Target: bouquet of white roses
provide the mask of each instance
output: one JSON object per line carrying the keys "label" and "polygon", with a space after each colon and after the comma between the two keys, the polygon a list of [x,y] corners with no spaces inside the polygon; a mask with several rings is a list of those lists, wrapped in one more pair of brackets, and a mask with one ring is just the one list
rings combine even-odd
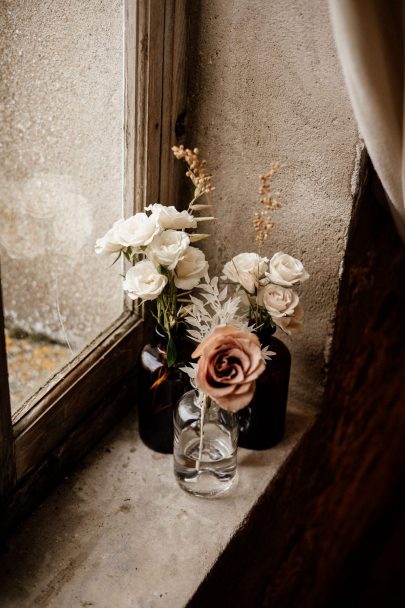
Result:
{"label": "bouquet of white roses", "polygon": [[[301,261],[283,252],[277,252],[270,259],[255,252],[237,254],[224,266],[222,279],[236,284],[243,294],[245,302],[248,306],[248,319],[258,330],[279,327],[288,335],[302,328],[303,320],[303,310],[295,288],[308,279],[309,275],[305,269]],[[256,240],[260,253],[263,243],[267,240],[275,225],[272,216],[272,212],[281,207],[278,192],[273,193],[271,187],[272,178],[279,168],[278,162],[272,162],[268,173],[260,176],[259,200],[260,210],[254,214],[253,224],[256,232]]]}
{"label": "bouquet of white roses", "polygon": [[158,323],[168,337],[167,364],[169,368],[176,362],[176,348],[174,340],[178,325],[184,313],[182,303],[191,290],[198,285],[202,277],[207,275],[208,265],[203,252],[191,244],[209,236],[197,232],[198,223],[214,219],[208,216],[196,216],[194,213],[208,209],[210,205],[197,203],[198,199],[212,191],[211,176],[206,172],[205,161],[199,160],[197,148],[192,151],[181,146],[172,148],[175,156],[180,159],[184,159],[188,166],[187,175],[194,184],[194,195],[187,210],[179,211],[173,206],[166,206],[159,204],[148,205],[144,210],[126,219],[117,220],[107,233],[96,241],[95,250],[98,254],[116,254],[116,262],[122,254],[132,265],[126,273],[123,286],[129,297],[140,302],[157,300],[156,318]]}
{"label": "bouquet of white roses", "polygon": [[303,311],[299,301],[299,297],[294,288],[310,277],[299,260],[283,252],[277,252],[269,259],[256,253],[242,253],[235,256],[223,268],[223,280],[235,283],[243,290],[245,300],[249,307],[248,318],[257,328],[278,326],[290,336],[292,332],[301,330],[303,319]]}

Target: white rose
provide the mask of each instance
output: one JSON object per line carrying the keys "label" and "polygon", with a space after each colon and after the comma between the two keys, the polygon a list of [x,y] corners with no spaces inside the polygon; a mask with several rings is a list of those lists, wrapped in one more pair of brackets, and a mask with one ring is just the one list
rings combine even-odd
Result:
{"label": "white rose", "polygon": [[119,225],[124,222],[123,218],[114,223],[113,227],[102,237],[96,240],[95,249],[96,254],[105,254],[116,253],[121,250],[122,246],[117,232]]}
{"label": "white rose", "polygon": [[257,253],[242,253],[233,257],[231,261],[226,263],[223,269],[223,272],[226,278],[234,282],[241,284],[244,289],[250,293],[254,293],[259,284],[260,277],[264,274],[267,269],[267,265],[268,259],[260,257]]}
{"label": "white rose", "polygon": [[303,320],[304,315],[301,305],[299,305],[295,308],[293,316],[287,316],[274,319],[274,322],[284,331],[289,335],[298,332],[302,330]]}
{"label": "white rose", "polygon": [[174,230],[166,230],[155,238],[147,248],[145,252],[147,256],[156,266],[161,265],[171,270],[175,268],[177,264],[184,256],[186,250],[189,245],[190,240],[187,234],[183,232]]}
{"label": "white rose", "polygon": [[259,305],[264,305],[267,311],[269,312],[273,319],[281,318],[287,315],[292,315],[299,303],[299,299],[298,294],[291,289],[283,287],[279,285],[269,284],[259,290],[257,300]]}
{"label": "white rose", "polygon": [[153,263],[147,259],[139,262],[128,270],[123,285],[124,290],[128,292],[128,296],[132,299],[140,298],[144,300],[153,300],[157,298],[163,290],[168,280],[167,277],[159,273]]}
{"label": "white rose", "polygon": [[190,245],[186,250],[183,258],[178,263],[175,270],[174,281],[175,285],[180,289],[189,290],[197,286],[201,279],[208,272],[208,262],[206,261],[204,253],[199,249]]}
{"label": "white rose", "polygon": [[124,247],[132,247],[135,252],[140,252],[142,248],[148,245],[156,235],[160,232],[160,228],[157,222],[157,217],[153,215],[149,216],[144,213],[138,213],[133,216],[123,221],[117,228],[117,234],[121,244]]}
{"label": "white rose", "polygon": [[178,229],[197,228],[197,220],[186,210],[180,212],[173,206],[166,206],[159,204],[153,204],[145,207],[145,210],[151,211],[157,218],[157,222],[162,229]]}
{"label": "white rose", "polygon": [[301,261],[289,255],[279,251],[278,253],[274,254],[269,263],[269,272],[265,274],[271,282],[281,285],[289,287],[299,282],[303,282],[309,278],[309,274],[305,270]]}

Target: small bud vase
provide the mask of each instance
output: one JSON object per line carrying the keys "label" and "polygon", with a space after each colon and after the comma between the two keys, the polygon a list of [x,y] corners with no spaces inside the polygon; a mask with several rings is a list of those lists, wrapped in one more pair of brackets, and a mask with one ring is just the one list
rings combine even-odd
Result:
{"label": "small bud vase", "polygon": [[174,411],[174,471],[177,482],[184,491],[199,497],[212,498],[226,494],[237,484],[237,459],[238,415],[221,409],[216,402],[199,391],[192,390],[185,393],[178,402]]}
{"label": "small bud vase", "polygon": [[273,335],[275,329],[270,329],[257,333],[262,346],[268,346],[275,354],[266,364],[266,369],[256,382],[256,390],[252,402],[240,412],[239,417],[240,431],[238,445],[247,449],[264,450],[273,447],[281,441],[284,435],[291,361],[291,356],[289,350],[285,344]]}

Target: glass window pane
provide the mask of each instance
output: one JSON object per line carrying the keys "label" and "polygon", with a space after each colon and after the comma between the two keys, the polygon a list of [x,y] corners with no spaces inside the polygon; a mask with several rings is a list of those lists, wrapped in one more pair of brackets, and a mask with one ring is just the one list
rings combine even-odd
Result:
{"label": "glass window pane", "polygon": [[23,0],[4,0],[0,8],[2,38],[0,106],[0,241],[10,381],[13,410],[120,315],[123,308],[120,272],[117,266],[111,267],[111,260],[94,256],[94,243],[122,213],[123,163],[123,0],[54,0],[50,2],[27,2]]}

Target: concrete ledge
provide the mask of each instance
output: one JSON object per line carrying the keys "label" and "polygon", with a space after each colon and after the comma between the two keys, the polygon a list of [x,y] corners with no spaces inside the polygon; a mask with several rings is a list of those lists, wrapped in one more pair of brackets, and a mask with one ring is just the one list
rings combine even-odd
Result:
{"label": "concrete ledge", "polygon": [[177,487],[172,472],[172,458],[149,451],[139,440],[134,413],[127,417],[63,484],[56,488],[43,504],[30,516],[10,539],[6,551],[0,556],[0,592],[2,608],[31,608],[35,605],[53,608],[73,608],[87,606],[102,608],[179,608],[187,603],[249,511],[313,421],[314,411],[300,405],[290,398],[286,437],[278,447],[262,452],[253,452],[241,449],[239,453],[240,476],[239,485],[229,497],[211,501],[198,499],[185,494]]}

